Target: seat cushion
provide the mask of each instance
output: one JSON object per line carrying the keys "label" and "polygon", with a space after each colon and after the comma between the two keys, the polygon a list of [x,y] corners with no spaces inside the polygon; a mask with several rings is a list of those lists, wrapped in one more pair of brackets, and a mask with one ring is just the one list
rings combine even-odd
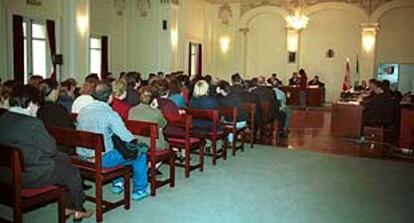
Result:
{"label": "seat cushion", "polygon": [[[187,143],[185,141],[185,139],[179,138],[169,138],[168,141],[171,144],[183,144]],[[191,137],[190,140],[190,144],[200,143],[202,141],[198,138]]]}
{"label": "seat cushion", "polygon": [[59,186],[52,185],[48,185],[43,187],[38,188],[34,188],[22,189],[21,193],[23,198],[29,198],[45,193],[52,191],[59,188],[57,187]]}

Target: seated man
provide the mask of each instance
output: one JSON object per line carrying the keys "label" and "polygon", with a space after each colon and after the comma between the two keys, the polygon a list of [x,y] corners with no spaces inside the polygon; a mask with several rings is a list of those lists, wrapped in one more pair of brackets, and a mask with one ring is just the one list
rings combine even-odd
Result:
{"label": "seated man", "polygon": [[[121,118],[109,105],[112,99],[112,89],[110,84],[102,82],[97,85],[93,94],[94,101],[81,109],[77,118],[77,129],[80,130],[103,134],[105,148],[105,152],[102,157],[102,164],[103,168],[112,168],[121,165],[131,165],[133,170],[133,181],[132,200],[140,200],[148,196],[147,179],[147,156],[145,153],[141,153],[137,158],[126,160],[123,156],[114,146],[112,139],[114,134],[120,138],[123,142],[130,142],[134,140],[134,136],[125,126]],[[77,152],[81,157],[83,159],[93,161],[94,159],[94,152],[90,150],[82,148],[77,148]],[[121,193],[123,190],[123,184],[121,181],[113,182],[113,193]]]}
{"label": "seated man", "polygon": [[[245,110],[239,95],[232,92],[231,88],[229,83],[225,81],[219,81],[217,85],[216,92],[218,94],[218,98],[219,104],[221,108],[230,107],[236,107],[237,109],[237,118],[236,129],[240,129],[245,127],[247,123],[247,114]],[[233,135],[229,133],[228,140],[229,142],[233,142]]]}
{"label": "seated man", "polygon": [[287,136],[289,125],[289,120],[291,115],[291,111],[289,107],[286,104],[286,95],[283,91],[278,88],[281,86],[276,85],[273,89],[280,104],[279,110],[281,114],[281,120],[283,120],[284,121],[280,123],[279,130],[280,128],[279,134],[282,136]]}
{"label": "seated man", "polygon": [[299,78],[299,74],[297,72],[293,72],[292,76],[289,80],[289,86],[298,86],[300,82]]}
{"label": "seated man", "polygon": [[[82,187],[79,170],[70,163],[67,155],[58,151],[55,141],[49,134],[46,129],[41,120],[36,118],[36,114],[39,107],[40,94],[35,87],[27,85],[27,86],[14,88],[10,98],[10,109],[0,117],[0,143],[18,148],[22,152],[23,156],[25,169],[22,175],[22,188],[36,188],[54,184],[63,185],[68,188],[65,198],[66,215],[72,215],[76,221],[92,215],[92,210],[85,210],[83,204],[85,200],[85,196]],[[0,172],[0,180],[6,179],[5,172]]]}
{"label": "seated man", "polygon": [[324,88],[325,84],[324,83],[319,81],[319,76],[317,75],[316,74],[312,80],[308,82],[308,85],[315,86],[317,86],[321,88]]}

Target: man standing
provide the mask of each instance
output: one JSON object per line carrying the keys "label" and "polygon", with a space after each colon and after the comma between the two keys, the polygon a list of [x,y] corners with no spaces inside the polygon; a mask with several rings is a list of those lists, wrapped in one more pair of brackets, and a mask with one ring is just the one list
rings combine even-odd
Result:
{"label": "man standing", "polygon": [[300,69],[299,72],[300,77],[299,78],[299,84],[300,90],[299,94],[300,104],[300,109],[304,110],[308,109],[306,107],[307,94],[306,92],[307,86],[307,77],[306,73],[304,69]]}

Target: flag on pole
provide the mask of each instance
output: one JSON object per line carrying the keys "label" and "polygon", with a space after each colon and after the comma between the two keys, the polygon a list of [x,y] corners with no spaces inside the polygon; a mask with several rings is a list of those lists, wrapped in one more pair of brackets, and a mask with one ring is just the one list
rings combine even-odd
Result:
{"label": "flag on pole", "polygon": [[350,71],[349,58],[347,58],[345,69],[343,85],[342,86],[342,91],[345,92],[350,90],[351,88],[351,82]]}

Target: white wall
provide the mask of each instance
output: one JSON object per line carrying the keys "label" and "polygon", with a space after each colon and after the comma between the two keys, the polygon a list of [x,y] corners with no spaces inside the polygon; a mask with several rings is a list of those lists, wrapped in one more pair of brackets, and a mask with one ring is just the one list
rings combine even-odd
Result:
{"label": "white wall", "polygon": [[245,77],[251,78],[261,75],[268,76],[272,73],[277,72],[281,78],[286,74],[287,57],[286,46],[286,41],[285,20],[281,16],[273,14],[269,14],[261,14],[252,19],[248,25],[249,32],[247,34],[247,71]]}
{"label": "white wall", "polygon": [[91,0],[90,5],[90,31],[91,35],[108,36],[109,40],[109,71],[113,72],[114,76],[116,76],[122,71],[124,71],[126,65],[125,58],[125,38],[124,34],[125,30],[125,16],[121,15],[117,15],[114,6],[113,0]]}
{"label": "white wall", "polygon": [[386,63],[414,63],[414,6],[412,7],[398,8],[388,11],[381,17],[379,21],[380,25],[380,29],[378,34],[377,57],[377,64]]}
{"label": "white wall", "polygon": [[0,76],[3,80],[3,81],[12,77],[11,72],[12,71],[8,71],[8,57],[7,59],[8,52],[8,48],[7,23],[8,19],[7,14],[5,1],[0,1],[0,65]]}
{"label": "white wall", "polygon": [[[361,14],[339,9],[327,9],[316,12],[310,16],[308,27],[301,34],[299,67],[304,68],[307,72],[309,79],[318,73],[321,81],[325,82],[327,98],[326,96],[327,101],[332,101],[339,97],[342,86],[344,75],[346,58],[350,57],[350,63],[351,73],[355,73],[356,54],[360,54],[361,36],[361,31],[360,24],[364,22],[364,18]],[[332,58],[328,58],[324,55],[328,49],[333,49],[336,55]],[[361,68],[365,65],[362,57],[360,61]],[[356,80],[357,76],[353,76],[352,82]],[[364,69],[361,69],[361,73],[364,73]]]}

